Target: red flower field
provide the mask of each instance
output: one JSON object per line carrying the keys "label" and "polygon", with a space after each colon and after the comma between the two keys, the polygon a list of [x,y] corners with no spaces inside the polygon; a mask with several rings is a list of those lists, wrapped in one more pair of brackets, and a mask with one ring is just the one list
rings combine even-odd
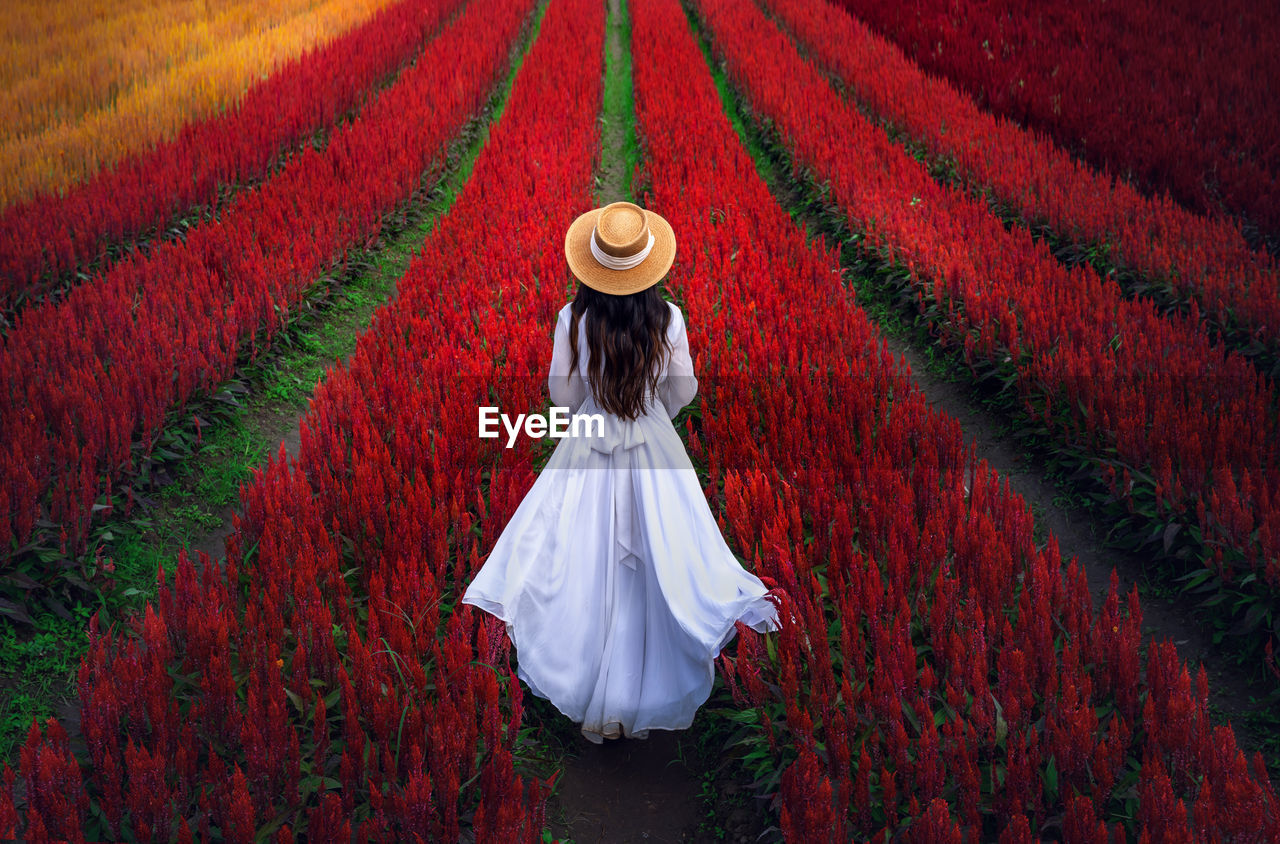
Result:
{"label": "red flower field", "polygon": [[[21,732],[0,779],[0,838],[34,841],[553,841],[560,771],[537,767],[556,741],[516,673],[518,654],[500,620],[458,601],[547,459],[550,443],[477,437],[478,405],[544,410],[552,327],[573,290],[561,244],[570,222],[615,190],[670,220],[679,248],[664,289],[686,316],[700,391],[676,422],[728,545],[780,603],[781,630],[761,635],[744,624],[718,658],[707,731],[774,841],[1280,842],[1280,801],[1272,776],[1280,755],[1280,279],[1268,238],[1277,232],[1275,111],[1247,69],[1273,63],[1243,31],[1272,32],[1274,14],[1236,2],[1185,69],[1175,47],[1195,43],[1206,12],[1126,0],[1114,14],[1004,2],[878,4],[849,0],[400,0],[250,87],[238,104],[66,191],[15,205],[0,215],[0,618],[0,714]],[[207,401],[256,362],[285,361],[318,278],[387,247],[392,219],[456,178],[457,197],[413,239],[391,297],[375,304],[348,357],[328,364],[300,419],[295,457],[279,444],[241,487],[221,559],[179,542],[149,582],[81,579],[84,562],[127,551],[110,537],[154,510],[132,493],[162,435],[179,433]],[[1104,593],[951,413],[932,406],[924,374],[890,351],[889,336],[923,338],[975,400],[998,408],[1032,463],[1052,463],[1103,533],[1148,563],[1150,594],[1123,587],[1114,567]],[[1246,740],[1211,700],[1218,678],[1144,626],[1143,605],[1182,591],[1205,611],[1187,619],[1266,694]],[[75,717],[46,717],[4,671],[39,633],[33,595],[67,611]],[[139,613],[114,613],[126,588],[143,597]],[[464,127],[499,101],[487,127]]]}

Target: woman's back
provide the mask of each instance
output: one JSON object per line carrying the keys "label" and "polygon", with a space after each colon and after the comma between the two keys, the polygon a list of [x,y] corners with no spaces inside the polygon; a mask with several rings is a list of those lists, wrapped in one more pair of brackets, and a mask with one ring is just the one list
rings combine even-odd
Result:
{"label": "woman's back", "polygon": [[[572,367],[571,325],[573,321],[572,304],[566,304],[558,314],[548,384],[552,405],[568,407],[571,412],[600,412],[602,405],[592,394],[589,379],[591,355],[587,334],[587,313],[577,322],[579,356],[576,371]],[[656,394],[647,395],[644,415],[651,415],[660,406],[668,419],[672,419],[697,394],[698,384],[693,368],[684,316],[676,305],[667,302],[672,317],[665,331],[669,352],[661,357]]]}

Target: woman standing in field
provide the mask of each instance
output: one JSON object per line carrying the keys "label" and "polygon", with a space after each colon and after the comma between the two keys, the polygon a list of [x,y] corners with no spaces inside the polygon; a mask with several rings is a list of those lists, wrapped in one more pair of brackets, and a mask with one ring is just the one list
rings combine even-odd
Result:
{"label": "woman standing in field", "polygon": [[591,434],[563,438],[461,599],[502,619],[517,651],[518,675],[537,696],[548,699],[594,743],[622,736],[647,739],[649,729],[684,730],[711,693],[715,658],[733,637],[737,620],[762,633],[779,628],[777,611],[760,579],[743,568],[723,540],[672,420],[698,391],[681,310],[663,299],[658,284],[674,263],[675,237],[665,218],[630,203],[618,202],[582,214],[570,226],[564,243],[568,266],[580,282],[575,300],[558,313],[548,385],[553,405],[603,418],[603,427],[583,426]]}

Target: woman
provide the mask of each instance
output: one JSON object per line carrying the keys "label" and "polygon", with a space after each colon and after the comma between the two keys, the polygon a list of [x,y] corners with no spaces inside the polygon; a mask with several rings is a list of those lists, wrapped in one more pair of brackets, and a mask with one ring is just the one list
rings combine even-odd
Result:
{"label": "woman", "polygon": [[569,228],[564,245],[568,266],[580,282],[575,300],[559,311],[548,383],[552,404],[598,423],[573,427],[577,434],[562,439],[461,599],[502,619],[517,651],[518,675],[536,695],[549,700],[594,743],[617,737],[647,738],[649,729],[684,730],[711,693],[715,659],[734,634],[737,620],[760,632],[778,629],[777,611],[760,579],[743,568],[723,540],[672,420],[698,391],[682,313],[662,298],[658,284],[673,264],[676,239],[664,218],[628,202],[618,202],[583,214]]}

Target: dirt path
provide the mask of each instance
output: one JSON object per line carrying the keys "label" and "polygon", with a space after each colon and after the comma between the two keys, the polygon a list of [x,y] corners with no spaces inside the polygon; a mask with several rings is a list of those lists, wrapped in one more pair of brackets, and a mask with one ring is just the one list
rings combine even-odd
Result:
{"label": "dirt path", "polygon": [[[549,824],[556,836],[581,844],[593,842],[677,842],[697,840],[699,772],[683,760],[694,758],[689,731],[652,730],[647,740],[622,738],[595,745],[579,735],[571,744],[548,811]],[[595,195],[597,206],[629,198],[629,177],[623,153],[634,114],[618,113],[608,101],[602,111],[602,156]],[[606,53],[612,73],[629,53],[622,0],[608,0]]]}
{"label": "dirt path", "polygon": [[[1027,455],[1012,437],[1000,434],[1005,422],[979,405],[965,385],[947,381],[929,372],[922,350],[886,335],[891,352],[904,358],[931,405],[960,421],[966,441],[974,441],[977,456],[987,461],[1033,509],[1038,524],[1056,537],[1064,564],[1074,556],[1085,571],[1097,613],[1107,596],[1112,569],[1117,572],[1122,601],[1132,585],[1146,580],[1143,559],[1106,546],[1095,519],[1083,509],[1064,505],[1060,490]],[[1248,702],[1251,695],[1261,700],[1269,690],[1251,682],[1244,671],[1221,657],[1219,649],[1193,618],[1193,602],[1185,598],[1172,600],[1149,595],[1140,597],[1145,642],[1172,640],[1181,658],[1190,664],[1193,678],[1196,666],[1203,663],[1209,680],[1210,706],[1230,720],[1240,748],[1250,757],[1255,749],[1268,754],[1257,731],[1248,724],[1248,716],[1263,709]]]}
{"label": "dirt path", "polygon": [[681,759],[682,736],[678,732],[655,730],[644,740],[622,738],[595,745],[583,738],[577,755],[567,759],[547,817],[562,820],[551,825],[555,835],[582,844],[589,842],[679,842],[696,839],[683,837],[697,822],[697,780]]}

